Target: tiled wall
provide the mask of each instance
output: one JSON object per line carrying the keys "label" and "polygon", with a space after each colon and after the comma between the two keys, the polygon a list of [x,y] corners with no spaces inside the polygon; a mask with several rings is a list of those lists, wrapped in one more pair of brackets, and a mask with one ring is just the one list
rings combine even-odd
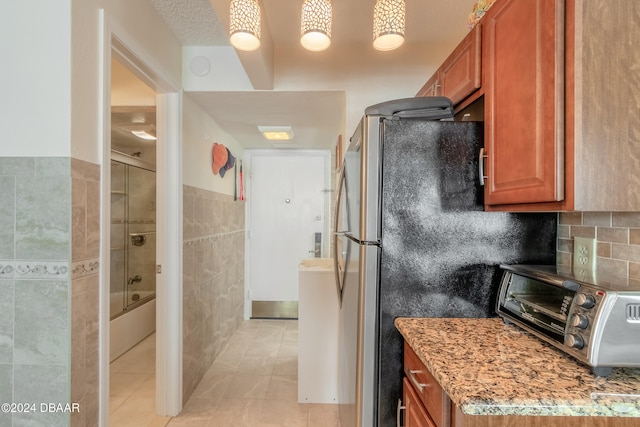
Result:
{"label": "tiled wall", "polygon": [[[69,403],[70,383],[70,320],[71,194],[70,160],[65,158],[2,157],[0,161],[0,290],[0,402],[33,402],[39,404],[45,402]],[[8,414],[0,411],[0,425],[69,425],[69,414],[60,412],[42,413],[36,412]]]}
{"label": "tiled wall", "polygon": [[558,227],[557,264],[572,266],[573,236],[597,238],[597,254],[596,263],[597,271],[600,272],[625,278],[640,281],[640,212],[570,212],[559,214]]}
{"label": "tiled wall", "polygon": [[232,334],[243,320],[244,284],[244,246],[245,238],[244,203],[225,195],[184,185],[183,206],[184,211],[183,298],[183,401],[186,402],[220,351],[224,348]]}
{"label": "tiled wall", "polygon": [[81,410],[71,414],[71,426],[97,426],[99,413],[99,309],[100,202],[100,166],[72,158],[71,163],[72,191],[72,258],[71,279],[72,295],[71,344],[71,402],[78,403]]}

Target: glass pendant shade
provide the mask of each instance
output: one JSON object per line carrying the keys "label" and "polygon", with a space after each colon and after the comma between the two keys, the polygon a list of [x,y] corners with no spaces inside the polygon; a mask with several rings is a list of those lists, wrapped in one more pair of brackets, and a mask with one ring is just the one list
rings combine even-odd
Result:
{"label": "glass pendant shade", "polygon": [[404,43],[405,23],[405,4],[404,0],[377,0],[374,7],[373,30],[373,47],[378,50],[384,51],[396,49]]}
{"label": "glass pendant shade", "polygon": [[329,47],[331,43],[332,8],[330,0],[305,0],[302,6],[301,29],[301,35],[300,42],[305,49],[312,51],[322,51]]}
{"label": "glass pendant shade", "polygon": [[230,6],[230,42],[232,46],[239,50],[250,51],[257,50],[260,46],[261,29],[260,6],[257,0],[232,0]]}

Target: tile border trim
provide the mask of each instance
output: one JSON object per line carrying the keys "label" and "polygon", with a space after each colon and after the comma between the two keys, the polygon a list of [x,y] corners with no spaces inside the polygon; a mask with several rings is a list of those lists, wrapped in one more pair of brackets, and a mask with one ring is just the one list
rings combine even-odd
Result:
{"label": "tile border trim", "polygon": [[233,237],[238,234],[245,234],[245,230],[239,230],[235,231],[206,236],[186,240],[183,242],[183,246],[188,247],[194,246],[211,242],[219,241],[228,238]]}
{"label": "tile border trim", "polygon": [[72,279],[80,278],[96,274],[98,274],[100,270],[100,258],[94,258],[73,262],[72,264],[71,271]]}
{"label": "tile border trim", "polygon": [[52,279],[65,280],[69,279],[69,263],[65,261],[58,261],[10,260],[0,260],[0,279]]}

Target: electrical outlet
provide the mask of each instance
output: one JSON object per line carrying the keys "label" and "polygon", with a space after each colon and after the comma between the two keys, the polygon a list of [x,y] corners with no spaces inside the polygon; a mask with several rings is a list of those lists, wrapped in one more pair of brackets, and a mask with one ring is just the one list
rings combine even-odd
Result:
{"label": "electrical outlet", "polygon": [[574,270],[585,270],[593,272],[596,268],[596,240],[591,238],[578,237],[574,237],[574,247],[573,260]]}

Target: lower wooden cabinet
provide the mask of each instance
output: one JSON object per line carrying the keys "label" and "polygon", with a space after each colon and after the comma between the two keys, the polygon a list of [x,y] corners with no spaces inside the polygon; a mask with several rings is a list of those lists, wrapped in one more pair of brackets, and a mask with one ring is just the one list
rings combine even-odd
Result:
{"label": "lower wooden cabinet", "polygon": [[404,346],[404,367],[405,377],[403,381],[403,395],[405,414],[405,427],[419,426],[436,427],[451,427],[451,401],[438,382],[431,374],[410,346],[405,341]]}
{"label": "lower wooden cabinet", "polygon": [[412,386],[407,378],[404,378],[403,383],[403,405],[398,410],[404,410],[404,424],[402,424],[400,420],[401,416],[399,414],[398,426],[411,427],[436,427],[436,426],[431,419]]}

